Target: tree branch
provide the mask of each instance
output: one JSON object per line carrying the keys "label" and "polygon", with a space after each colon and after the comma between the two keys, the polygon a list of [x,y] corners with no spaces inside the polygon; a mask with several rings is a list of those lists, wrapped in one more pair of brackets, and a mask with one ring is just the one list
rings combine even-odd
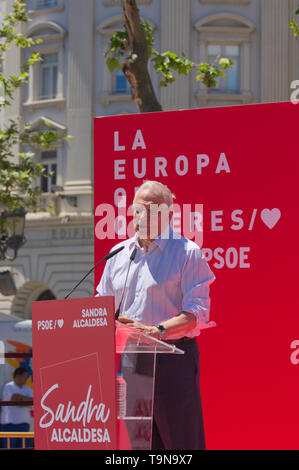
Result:
{"label": "tree branch", "polygon": [[140,21],[139,10],[135,0],[121,0],[121,3],[125,25],[128,35],[128,47],[130,51],[129,57],[124,61],[123,68],[123,72],[130,84],[132,91],[132,98],[140,112],[162,111],[162,108],[156,97],[148,70],[148,49],[145,34]]}

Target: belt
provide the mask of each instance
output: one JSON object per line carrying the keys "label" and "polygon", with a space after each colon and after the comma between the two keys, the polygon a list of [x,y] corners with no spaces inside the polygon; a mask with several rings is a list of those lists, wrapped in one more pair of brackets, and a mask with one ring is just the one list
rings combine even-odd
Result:
{"label": "belt", "polygon": [[165,343],[175,345],[182,343],[188,342],[189,341],[197,339],[193,337],[194,338],[188,337],[182,337],[182,338],[170,340],[164,340]]}

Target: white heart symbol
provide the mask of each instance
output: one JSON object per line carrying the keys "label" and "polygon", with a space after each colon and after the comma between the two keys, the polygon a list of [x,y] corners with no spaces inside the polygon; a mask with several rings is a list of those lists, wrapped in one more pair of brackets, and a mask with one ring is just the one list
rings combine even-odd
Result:
{"label": "white heart symbol", "polygon": [[276,224],[279,220],[281,216],[281,213],[279,209],[277,208],[275,208],[271,210],[269,209],[264,209],[261,213],[261,218],[262,220],[269,229],[272,229]]}
{"label": "white heart symbol", "polygon": [[62,319],[58,319],[57,323],[58,323],[59,328],[63,328],[62,327],[64,323],[64,320]]}

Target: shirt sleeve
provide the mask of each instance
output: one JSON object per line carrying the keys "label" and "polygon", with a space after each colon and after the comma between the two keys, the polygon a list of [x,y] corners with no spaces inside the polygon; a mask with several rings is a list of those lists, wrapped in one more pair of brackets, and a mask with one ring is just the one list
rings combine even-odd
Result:
{"label": "shirt sleeve", "polygon": [[3,388],[2,397],[3,401],[10,401],[13,394],[14,393],[12,387],[11,388],[10,383],[6,383]]}
{"label": "shirt sleeve", "polygon": [[208,264],[202,252],[198,247],[187,252],[187,258],[182,271],[182,279],[181,283],[183,295],[182,304],[182,311],[192,313],[195,315],[197,321],[196,326],[192,333],[199,333],[201,329],[208,327],[210,312],[210,303],[209,286],[214,281],[215,277]]}
{"label": "shirt sleeve", "polygon": [[29,398],[33,398],[33,393],[32,389],[28,386],[26,386],[26,393],[25,391],[24,395]]}
{"label": "shirt sleeve", "polygon": [[114,295],[113,290],[111,279],[110,267],[111,263],[107,261],[100,281],[98,285],[96,290],[97,292],[96,297],[103,296],[107,296]]}

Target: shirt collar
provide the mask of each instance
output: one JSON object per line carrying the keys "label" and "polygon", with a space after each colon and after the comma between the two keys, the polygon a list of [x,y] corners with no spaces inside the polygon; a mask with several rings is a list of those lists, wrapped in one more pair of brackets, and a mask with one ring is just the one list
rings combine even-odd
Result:
{"label": "shirt collar", "polygon": [[169,241],[172,237],[172,230],[170,226],[168,226],[160,235],[160,236],[155,239],[153,243],[156,243],[161,250],[162,251],[164,250]]}
{"label": "shirt collar", "polygon": [[[164,250],[166,246],[169,241],[169,239],[173,238],[172,229],[169,225],[152,243],[150,246],[153,244],[157,245],[160,249],[162,251]],[[134,245],[141,249],[141,248],[138,242],[136,234],[135,235],[132,239],[132,246]]]}

